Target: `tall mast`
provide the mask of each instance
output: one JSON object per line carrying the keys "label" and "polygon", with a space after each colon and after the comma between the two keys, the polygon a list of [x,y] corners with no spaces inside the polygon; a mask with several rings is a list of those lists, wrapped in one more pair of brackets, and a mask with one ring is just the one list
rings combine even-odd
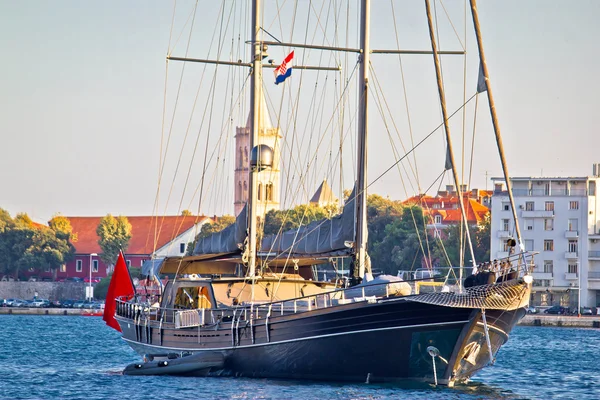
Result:
{"label": "tall mast", "polygon": [[356,258],[353,273],[353,280],[355,284],[364,276],[366,267],[367,213],[367,146],[368,104],[370,53],[370,0],[361,0],[361,21],[360,44],[361,53],[360,57],[359,86],[358,143],[356,198],[356,207],[357,214],[356,229],[355,254]]}
{"label": "tall mast", "polygon": [[[254,0],[252,4],[252,71],[250,79],[250,113],[251,127],[249,148],[252,150],[258,144],[259,128],[259,112],[262,83],[262,45],[259,40],[260,32],[261,8],[260,0]],[[257,219],[257,172],[249,166],[248,225],[248,244],[249,248],[248,259],[248,276],[254,277],[256,272]]]}
{"label": "tall mast", "polygon": [[497,145],[504,176],[506,182],[509,199],[513,216],[517,238],[521,253],[525,250],[522,240],[522,237],[518,221],[516,208],[512,190],[512,182],[511,184],[503,148],[503,144],[498,120],[495,107],[491,85],[490,86],[488,71],[484,53],[478,16],[476,0],[470,0],[474,28],[478,46],[481,70],[484,77],[490,111]]}
{"label": "tall mast", "polygon": [[[470,250],[473,267],[477,267],[468,226],[468,222],[464,206],[463,194],[461,190],[461,183],[459,179],[456,167],[450,133],[448,117],[445,100],[445,95],[443,85],[440,65],[431,12],[429,0],[425,0],[426,10],[429,30],[432,48],[436,73],[438,90],[440,101],[447,145],[447,155],[451,164],[451,168],[459,200],[461,214],[465,228]],[[459,287],[462,287],[462,265],[461,265],[459,281]]]}

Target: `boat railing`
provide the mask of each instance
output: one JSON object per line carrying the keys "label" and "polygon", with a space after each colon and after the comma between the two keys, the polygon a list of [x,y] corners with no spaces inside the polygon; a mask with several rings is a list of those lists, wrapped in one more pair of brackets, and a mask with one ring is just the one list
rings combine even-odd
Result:
{"label": "boat railing", "polygon": [[[441,292],[456,292],[461,289],[456,285],[451,285],[437,277],[393,281],[357,286],[266,303],[244,302],[232,307],[215,308],[183,309],[159,307],[159,303],[153,303],[142,295],[137,295],[135,300],[117,299],[117,315],[137,321],[146,320],[155,320],[164,323],[173,323],[176,328],[184,328],[218,324],[222,322],[237,321],[250,321],[256,319],[287,315],[340,306],[351,303],[365,302],[369,303],[384,299],[412,296],[424,293]],[[534,266],[534,253],[523,253],[512,255],[495,263],[490,263],[486,271],[495,273],[497,281],[515,278],[531,273]]]}

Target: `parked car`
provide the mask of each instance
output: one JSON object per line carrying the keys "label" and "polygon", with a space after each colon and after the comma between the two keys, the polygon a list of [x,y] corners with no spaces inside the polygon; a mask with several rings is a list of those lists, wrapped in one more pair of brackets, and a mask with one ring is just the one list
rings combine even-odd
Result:
{"label": "parked car", "polygon": [[60,302],[62,303],[62,307],[67,308],[73,308],[73,306],[76,301],[76,300],[71,299],[67,299]]}
{"label": "parked car", "polygon": [[549,314],[558,314],[563,315],[568,313],[569,311],[569,309],[568,308],[556,305],[544,310],[544,313]]}
{"label": "parked car", "polygon": [[581,315],[593,315],[593,310],[589,307],[582,307],[581,310]]}
{"label": "parked car", "polygon": [[528,306],[530,307],[527,307],[526,312],[529,314],[538,314],[539,312],[540,311],[536,308],[532,306]]}
{"label": "parked car", "polygon": [[7,307],[14,307],[14,305],[15,301],[19,301],[19,299],[11,298],[7,298],[9,299],[5,299],[5,303]]}
{"label": "parked car", "polygon": [[17,299],[12,303],[12,307],[20,307],[18,308],[26,307],[30,307],[30,302],[26,300],[23,300]]}
{"label": "parked car", "polygon": [[44,303],[44,300],[42,299],[35,299],[31,301],[31,307],[41,308]]}
{"label": "parked car", "polygon": [[83,282],[83,279],[79,277],[69,277],[65,279],[65,281],[70,282]]}

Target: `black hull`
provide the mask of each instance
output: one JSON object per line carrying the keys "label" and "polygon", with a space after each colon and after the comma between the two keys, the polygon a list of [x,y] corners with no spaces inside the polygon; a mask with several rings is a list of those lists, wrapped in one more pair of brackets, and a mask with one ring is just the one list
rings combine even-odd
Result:
{"label": "black hull", "polygon": [[[207,375],[365,382],[386,382],[410,379],[419,381],[434,382],[451,385],[454,381],[466,379],[490,362],[489,353],[479,310],[436,306],[397,299],[373,303],[363,302],[287,315],[275,316],[247,321],[221,323],[210,327],[176,329],[163,326],[161,330],[157,321],[134,325],[133,320],[117,317],[123,330],[123,337],[139,354],[219,352],[224,356],[224,367],[207,370]],[[508,338],[508,334],[525,312],[521,309],[513,311],[487,311],[487,319],[493,355]],[[433,371],[433,359],[426,349],[431,346],[438,348],[441,357],[435,357],[436,377]]]}

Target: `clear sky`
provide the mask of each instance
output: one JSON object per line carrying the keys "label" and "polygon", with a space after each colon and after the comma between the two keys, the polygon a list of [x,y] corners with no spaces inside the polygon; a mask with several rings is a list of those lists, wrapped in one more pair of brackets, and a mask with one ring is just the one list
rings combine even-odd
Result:
{"label": "clear sky", "polygon": [[[11,213],[26,212],[35,220],[44,222],[57,212],[67,215],[151,215],[156,188],[165,70],[165,62],[173,4],[166,1],[0,1],[0,179],[0,206]],[[596,120],[600,107],[598,70],[600,55],[597,50],[600,37],[600,1],[518,0],[479,0],[479,8],[485,48],[511,175],[584,176],[591,174],[593,162],[600,162],[600,135]],[[475,166],[473,186],[486,187],[485,174],[500,176],[498,163],[486,163],[487,154],[482,154]],[[400,194],[382,186],[374,190],[398,199]],[[378,143],[373,143],[370,151],[377,151]],[[422,1],[415,0],[415,7],[422,7]]]}

